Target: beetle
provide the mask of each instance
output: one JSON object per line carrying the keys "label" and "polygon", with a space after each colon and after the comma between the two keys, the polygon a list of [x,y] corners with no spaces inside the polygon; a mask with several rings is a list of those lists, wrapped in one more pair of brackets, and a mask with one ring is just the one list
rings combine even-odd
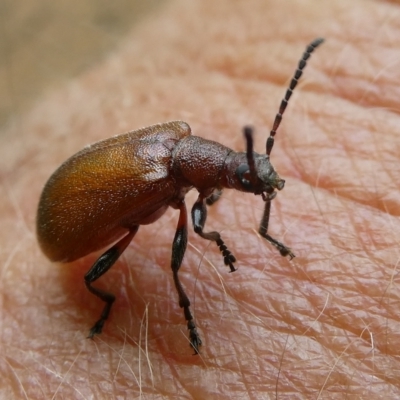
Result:
{"label": "beetle", "polygon": [[98,142],[85,148],[64,162],[47,181],[40,198],[37,215],[37,235],[39,244],[44,254],[52,261],[71,262],[103,248],[112,246],[101,255],[85,275],[84,280],[87,289],[105,303],[101,316],[89,331],[89,339],[101,333],[115,299],[113,294],[96,288],[92,284],[112,267],[137,233],[140,225],[151,224],[162,216],[169,206],[180,211],[175,236],[173,240],[171,264],[174,282],[187,325],[190,344],[196,355],[202,343],[190,310],[190,301],[183,288],[178,275],[187,246],[187,211],[185,201],[185,194],[194,187],[200,193],[190,212],[195,233],[205,239],[216,243],[230,272],[234,272],[236,259],[227,247],[218,232],[204,232],[207,215],[207,208],[219,199],[225,187],[261,196],[265,206],[258,233],[279,250],[282,256],[296,257],[291,249],[268,234],[271,202],[279,191],[284,188],[285,181],[280,178],[270,162],[270,155],[274,142],[274,138],[289,100],[312,52],[324,41],[320,37],[307,46],[283,99],[266,143],[266,154],[259,154],[253,151],[253,128],[244,127],[246,152],[237,152],[219,143],[192,135],[189,125],[182,121],[167,122],[133,131]]}

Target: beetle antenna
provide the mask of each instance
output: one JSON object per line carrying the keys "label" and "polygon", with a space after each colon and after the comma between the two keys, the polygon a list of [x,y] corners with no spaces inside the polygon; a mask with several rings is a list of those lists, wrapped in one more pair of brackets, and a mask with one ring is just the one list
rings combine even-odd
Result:
{"label": "beetle antenna", "polygon": [[324,40],[323,38],[317,38],[312,42],[308,45],[302,57],[294,74],[290,84],[282,101],[278,112],[276,115],[272,129],[266,143],[266,153],[268,157],[271,152],[274,142],[274,137],[282,119],[282,116],[288,104],[290,98],[299,80],[302,75],[304,69],[311,54]]}
{"label": "beetle antenna", "polygon": [[250,126],[245,126],[243,130],[244,135],[246,140],[246,148],[247,162],[249,167],[250,175],[250,182],[255,185],[257,178],[257,173],[256,171],[253,150],[253,142],[254,144],[253,135],[253,131],[254,129]]}

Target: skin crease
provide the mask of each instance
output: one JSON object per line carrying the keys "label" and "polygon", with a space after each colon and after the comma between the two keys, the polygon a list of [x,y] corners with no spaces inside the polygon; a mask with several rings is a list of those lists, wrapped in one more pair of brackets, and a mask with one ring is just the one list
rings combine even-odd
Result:
{"label": "skin crease", "polygon": [[[2,180],[1,237],[3,261],[0,272],[0,355],[0,398],[138,398],[207,398],[392,399],[400,397],[400,324],[398,274],[400,232],[399,209],[400,143],[398,139],[400,77],[398,43],[400,8],[388,2],[337,1],[324,5],[314,1],[180,1],[172,2],[135,29],[109,58],[38,102],[31,111],[3,132],[0,162]],[[179,213],[171,210],[153,225],[142,227],[120,261],[96,284],[118,296],[102,335],[91,341],[85,339],[103,304],[86,290],[82,278],[98,255],[92,255],[67,265],[50,263],[40,252],[35,237],[34,222],[38,197],[46,180],[59,164],[87,144],[123,132],[164,121],[181,119],[189,123],[194,133],[240,150],[245,148],[240,127],[249,123],[256,127],[256,149],[261,152],[287,83],[307,43],[320,35],[327,41],[313,54],[277,134],[271,161],[287,184],[273,202],[269,233],[292,248],[297,257],[290,262],[256,234],[264,205],[260,197],[229,191],[209,211],[206,230],[218,230],[237,259],[238,271],[229,275],[216,246],[195,236],[189,223],[189,244],[180,275],[190,299],[203,344],[200,356],[192,356],[169,265],[171,245]],[[195,191],[187,196],[188,211],[197,197]]]}

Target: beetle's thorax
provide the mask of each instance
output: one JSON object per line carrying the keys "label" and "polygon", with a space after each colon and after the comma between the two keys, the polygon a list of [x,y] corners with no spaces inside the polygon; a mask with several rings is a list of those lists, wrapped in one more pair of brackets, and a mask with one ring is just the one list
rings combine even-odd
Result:
{"label": "beetle's thorax", "polygon": [[173,152],[172,163],[172,170],[179,186],[189,186],[194,187],[200,192],[204,193],[215,188],[221,188],[220,177],[225,165],[225,161],[228,155],[232,150],[216,142],[212,141],[196,136],[189,136],[180,140]]}

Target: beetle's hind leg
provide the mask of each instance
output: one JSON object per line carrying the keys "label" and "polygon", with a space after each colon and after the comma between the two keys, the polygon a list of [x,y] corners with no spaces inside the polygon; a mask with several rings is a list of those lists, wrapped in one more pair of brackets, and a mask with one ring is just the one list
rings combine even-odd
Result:
{"label": "beetle's hind leg", "polygon": [[107,272],[118,259],[134,237],[138,230],[139,226],[136,226],[131,229],[129,233],[101,256],[84,276],[85,284],[88,290],[93,294],[101,299],[101,300],[107,304],[105,305],[100,318],[90,330],[88,338],[93,338],[95,334],[100,334],[105,322],[108,318],[112,305],[115,300],[115,296],[113,294],[94,287],[91,284]]}
{"label": "beetle's hind leg", "polygon": [[203,195],[199,195],[198,199],[193,206],[191,214],[193,223],[194,231],[203,238],[212,241],[216,242],[224,258],[224,264],[230,267],[230,272],[234,272],[236,269],[233,264],[237,260],[234,256],[229,250],[222,239],[220,234],[216,231],[208,232],[203,231],[205,223],[207,216],[207,210]]}
{"label": "beetle's hind leg", "polygon": [[187,245],[187,212],[184,200],[182,200],[178,207],[180,212],[179,219],[172,247],[172,256],[171,265],[175,286],[178,293],[180,307],[184,309],[184,313],[187,323],[187,327],[189,331],[189,336],[190,344],[197,355],[199,352],[199,348],[202,343],[194,322],[190,309],[190,301],[185,292],[178,276],[178,272],[181,266],[184,255]]}

